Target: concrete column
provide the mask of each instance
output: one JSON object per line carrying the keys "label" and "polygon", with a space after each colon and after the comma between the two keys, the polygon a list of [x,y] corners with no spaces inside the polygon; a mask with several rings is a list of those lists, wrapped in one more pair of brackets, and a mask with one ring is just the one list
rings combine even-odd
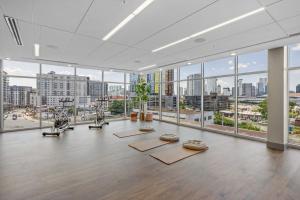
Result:
{"label": "concrete column", "polygon": [[281,47],[268,50],[268,99],[267,97],[268,105],[268,126],[267,147],[274,149],[281,150],[285,150],[287,145],[288,133],[288,83],[287,54],[287,47]]}
{"label": "concrete column", "polygon": [[0,132],[3,132],[4,127],[4,123],[3,116],[4,115],[3,110],[3,102],[4,104],[3,99],[3,69],[2,60],[0,60]]}

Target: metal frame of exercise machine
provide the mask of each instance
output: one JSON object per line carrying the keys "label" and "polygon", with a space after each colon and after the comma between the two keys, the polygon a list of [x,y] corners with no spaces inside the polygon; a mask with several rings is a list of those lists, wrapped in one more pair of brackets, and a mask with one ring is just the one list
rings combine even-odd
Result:
{"label": "metal frame of exercise machine", "polygon": [[59,136],[59,135],[67,130],[74,130],[74,127],[70,125],[70,122],[71,120],[68,114],[68,110],[65,108],[71,107],[65,104],[69,104],[74,102],[74,98],[72,101],[70,98],[66,98],[64,99],[60,99],[59,102],[62,103],[62,108],[55,108],[54,115],[54,124],[50,132],[42,132],[43,136]]}
{"label": "metal frame of exercise machine", "polygon": [[95,105],[96,111],[96,117],[94,121],[95,124],[94,125],[90,125],[89,128],[89,129],[94,128],[98,128],[102,129],[103,125],[109,125],[109,122],[106,122],[105,119],[105,110],[104,103],[108,101],[109,100],[108,97],[101,97],[103,98],[98,98],[96,101],[96,107]]}

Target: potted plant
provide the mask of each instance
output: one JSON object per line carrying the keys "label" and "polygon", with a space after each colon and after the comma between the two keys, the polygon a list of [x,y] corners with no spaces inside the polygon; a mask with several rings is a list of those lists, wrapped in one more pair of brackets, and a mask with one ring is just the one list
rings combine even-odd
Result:
{"label": "potted plant", "polygon": [[147,109],[147,102],[149,98],[150,91],[150,87],[147,84],[145,80],[146,79],[140,78],[135,88],[135,90],[137,97],[139,101],[140,115],[140,120],[143,121],[145,120],[145,116]]}

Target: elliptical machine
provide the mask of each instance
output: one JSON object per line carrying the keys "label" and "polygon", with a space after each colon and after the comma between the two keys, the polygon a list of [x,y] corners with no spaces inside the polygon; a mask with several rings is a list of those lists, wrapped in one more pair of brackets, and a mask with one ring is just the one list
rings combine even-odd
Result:
{"label": "elliptical machine", "polygon": [[[62,108],[55,108],[54,113],[54,124],[50,132],[42,132],[43,136],[48,136],[46,135],[53,136],[59,136],[61,132],[62,133],[67,130],[74,130],[74,126],[73,128],[70,124],[71,120],[68,113],[68,109],[66,108],[70,107],[70,105],[70,103],[72,103],[74,102],[74,98],[73,100],[70,100],[70,98],[66,98],[64,99],[60,99],[59,102],[62,103]],[[69,105],[67,105],[65,104],[69,104]]]}
{"label": "elliptical machine", "polygon": [[96,106],[95,104],[96,112],[96,117],[94,121],[95,124],[94,125],[90,125],[89,128],[89,129],[94,128],[98,128],[102,129],[103,125],[109,125],[109,122],[106,122],[105,119],[105,105],[103,104],[109,100],[108,97],[101,97],[96,100]]}

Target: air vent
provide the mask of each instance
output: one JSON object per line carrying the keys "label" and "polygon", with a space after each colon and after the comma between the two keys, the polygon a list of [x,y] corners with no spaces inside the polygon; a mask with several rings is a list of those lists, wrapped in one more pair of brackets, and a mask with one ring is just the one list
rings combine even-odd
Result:
{"label": "air vent", "polygon": [[17,44],[18,45],[23,45],[21,40],[18,28],[18,23],[17,19],[11,18],[13,17],[5,16],[4,16],[6,23],[11,33]]}

